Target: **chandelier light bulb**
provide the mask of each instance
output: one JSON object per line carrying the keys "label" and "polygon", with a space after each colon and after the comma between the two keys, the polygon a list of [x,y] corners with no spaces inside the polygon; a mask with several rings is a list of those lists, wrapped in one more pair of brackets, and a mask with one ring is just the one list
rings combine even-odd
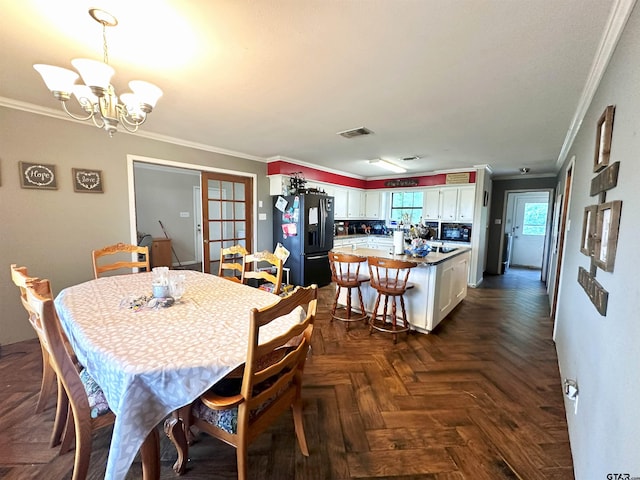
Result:
{"label": "chandelier light bulb", "polygon": [[[94,20],[102,25],[104,50],[104,62],[82,58],[74,59],[70,62],[79,74],[74,71],[52,65],[36,64],[34,68],[42,77],[47,87],[61,103],[64,110],[70,117],[82,121],[91,119],[96,126],[105,129],[112,137],[120,125],[126,130],[133,133],[146,121],[148,113],[152,111],[163,92],[155,85],[138,79],[128,83],[133,93],[124,93],[119,100],[111,81],[115,71],[108,63],[108,50],[106,38],[106,27],[115,27],[118,23],[117,19],[109,13],[99,9],[92,9],[88,12]],[[69,110],[66,103],[70,98],[72,93],[84,111],[85,116],[76,115]],[[83,79],[84,85],[75,83],[79,78]]]}

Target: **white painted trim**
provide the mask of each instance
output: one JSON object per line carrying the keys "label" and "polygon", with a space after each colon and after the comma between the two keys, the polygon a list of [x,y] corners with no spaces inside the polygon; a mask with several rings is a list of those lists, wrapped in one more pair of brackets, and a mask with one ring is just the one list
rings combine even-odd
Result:
{"label": "white painted trim", "polygon": [[557,173],[548,173],[544,174],[524,174],[497,176],[491,178],[495,181],[500,180],[520,180],[534,178],[555,178],[557,175]]}
{"label": "white painted trim", "polygon": [[267,164],[272,162],[281,161],[319,170],[351,178],[365,180],[370,179],[370,177],[364,177],[329,168],[295,159],[282,156],[274,156],[266,159]]}
{"label": "white painted trim", "polygon": [[500,272],[502,267],[502,256],[504,245],[504,237],[506,233],[506,221],[509,195],[514,194],[536,193],[543,192],[548,194],[548,208],[546,228],[544,243],[543,256],[541,264],[541,277],[544,270],[543,266],[546,260],[547,262],[549,257],[545,258],[545,254],[549,254],[547,246],[551,237],[551,225],[552,215],[551,215],[554,199],[555,201],[554,194],[555,188],[523,188],[519,189],[504,190],[502,215],[501,220],[501,230],[499,246],[499,252],[497,266],[497,271]]}
{"label": "white painted trim", "polygon": [[[245,153],[221,148],[210,145],[194,142],[152,132],[142,129],[134,133],[119,129],[117,134],[135,135],[139,137],[199,150],[231,156],[266,163],[266,158]],[[76,120],[68,116],[61,110],[45,107],[4,97],[0,97],[0,106],[35,114],[72,122],[80,125],[84,125],[96,128],[94,124],[89,122]]]}
{"label": "white painted trim", "polygon": [[617,44],[637,0],[616,0],[613,6],[584,88],[556,163],[556,170],[560,169],[566,158],[578,132],[599,85]]}
{"label": "white painted trim", "polygon": [[136,227],[137,223],[135,207],[135,194],[134,171],[133,166],[134,162],[143,162],[151,164],[168,166],[186,169],[190,169],[209,172],[223,173],[252,178],[253,192],[253,219],[252,223],[253,235],[253,245],[257,246],[258,215],[257,198],[257,174],[232,170],[218,168],[204,165],[183,163],[170,160],[159,159],[131,154],[127,154],[127,166],[129,205],[130,231],[133,244],[137,244],[137,231]]}
{"label": "white painted trim", "polygon": [[[561,320],[558,313],[560,307],[563,279],[566,268],[565,255],[566,257],[567,248],[566,248],[568,232],[571,226],[570,222],[571,204],[571,199],[573,191],[573,185],[576,174],[575,163],[576,156],[574,154],[570,160],[565,171],[563,187],[563,194],[566,194],[567,190],[567,172],[572,171],[571,180],[568,191],[566,214],[567,223],[564,226],[564,230],[563,234],[564,238],[563,246],[562,250],[556,258],[556,262],[560,261],[561,268],[558,274],[559,278],[557,283],[558,287],[556,292],[554,292],[556,299],[556,307],[554,312],[555,318],[552,339],[556,341],[557,326]],[[574,228],[581,228],[581,224],[580,226]],[[553,268],[557,268],[555,264]]]}
{"label": "white painted trim", "polygon": [[149,163],[137,162],[135,168],[138,169],[144,170],[159,171],[165,173],[181,174],[188,176],[200,176],[199,172],[189,169],[183,168],[171,167],[163,165],[151,164]]}

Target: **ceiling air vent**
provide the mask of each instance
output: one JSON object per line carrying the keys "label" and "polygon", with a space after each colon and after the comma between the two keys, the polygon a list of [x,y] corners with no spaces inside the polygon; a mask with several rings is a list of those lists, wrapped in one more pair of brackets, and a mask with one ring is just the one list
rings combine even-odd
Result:
{"label": "ceiling air vent", "polygon": [[348,139],[360,136],[372,134],[373,132],[367,128],[363,127],[347,130],[341,132],[337,132],[337,134],[344,137],[344,138],[348,138]]}
{"label": "ceiling air vent", "polygon": [[411,156],[403,157],[402,160],[405,161],[413,161],[417,160],[421,158],[420,156],[417,156],[413,155],[415,156]]}

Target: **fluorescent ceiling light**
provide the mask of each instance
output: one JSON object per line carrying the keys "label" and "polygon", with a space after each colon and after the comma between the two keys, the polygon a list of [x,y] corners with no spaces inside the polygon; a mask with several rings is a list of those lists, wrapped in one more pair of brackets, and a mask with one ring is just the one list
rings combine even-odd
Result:
{"label": "fluorescent ceiling light", "polygon": [[395,164],[382,159],[376,159],[368,161],[370,163],[379,166],[395,173],[406,173],[407,171],[406,169],[399,166]]}

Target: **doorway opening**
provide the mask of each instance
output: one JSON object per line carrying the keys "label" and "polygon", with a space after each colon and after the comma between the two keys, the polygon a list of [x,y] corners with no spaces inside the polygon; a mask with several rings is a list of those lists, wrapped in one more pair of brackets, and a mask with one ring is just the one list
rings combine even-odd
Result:
{"label": "doorway opening", "polygon": [[[257,194],[256,175],[244,172],[238,172],[178,162],[127,155],[129,194],[129,203],[131,242],[136,244],[140,230],[156,238],[170,237],[172,260],[170,267],[196,269],[209,273],[217,273],[217,267],[212,271],[210,260],[215,263],[221,241],[237,240],[241,234],[243,243],[249,247],[255,245],[257,212],[254,200]],[[194,192],[202,194],[197,199]],[[202,193],[203,184],[208,186]]]}
{"label": "doorway opening", "polygon": [[503,216],[505,220],[503,224],[502,252],[500,269],[501,273],[507,273],[510,268],[514,268],[535,270],[540,272],[540,280],[546,283],[547,277],[551,221],[553,189],[544,189],[542,190],[522,190],[506,192],[505,210]]}

